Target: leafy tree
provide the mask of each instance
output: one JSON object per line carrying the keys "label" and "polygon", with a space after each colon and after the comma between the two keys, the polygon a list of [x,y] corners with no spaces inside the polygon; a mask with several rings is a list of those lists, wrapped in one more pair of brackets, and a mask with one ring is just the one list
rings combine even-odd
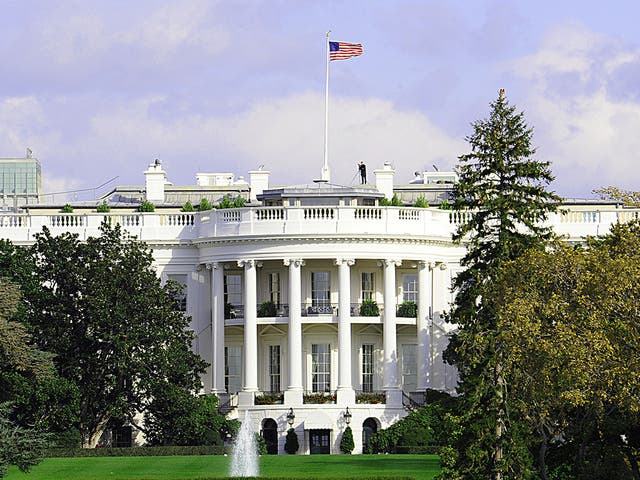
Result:
{"label": "leafy tree", "polygon": [[538,435],[538,453],[536,457],[541,478],[552,478],[553,472],[568,470],[579,479],[640,478],[640,397],[634,392],[640,383],[640,359],[633,352],[640,343],[640,320],[636,301],[640,293],[640,224],[614,225],[610,235],[589,241],[586,250],[559,245],[552,251],[532,251],[503,267],[495,282],[492,297],[495,303],[500,333],[497,341],[504,345],[506,355],[505,372],[514,401],[512,406]]}
{"label": "leafy tree", "polygon": [[48,445],[46,436],[34,429],[28,429],[15,425],[13,421],[9,418],[10,412],[9,404],[0,404],[0,478],[5,476],[10,465],[16,465],[22,472],[28,472],[32,466],[36,465],[42,460],[44,452]]}
{"label": "leafy tree", "polygon": [[285,451],[289,454],[294,454],[298,451],[299,447],[299,443],[297,435],[294,428],[290,428],[288,429],[285,441],[285,447],[284,445]]}
{"label": "leafy tree", "polygon": [[340,451],[345,454],[351,454],[355,447],[352,430],[351,430],[350,426],[347,426],[344,431],[341,438],[340,445]]}
{"label": "leafy tree", "polygon": [[31,253],[36,261],[35,270],[41,286],[29,295],[31,324],[40,347],[55,354],[54,362],[61,376],[80,387],[80,424],[84,445],[94,446],[106,426],[115,419],[128,420],[133,426],[135,412],[144,412],[149,408],[154,394],[163,386],[172,385],[187,391],[195,391],[200,387],[199,375],[204,369],[204,362],[190,350],[193,334],[186,329],[189,319],[177,310],[175,299],[182,288],[173,282],[162,285],[153,268],[151,253],[146,246],[123,233],[119,226],[112,227],[103,222],[100,237],[91,237],[81,243],[77,236],[66,233],[54,238],[46,228],[37,237]]}
{"label": "leafy tree", "polygon": [[613,186],[608,186],[597,189],[593,189],[593,193],[599,195],[600,199],[618,201],[626,206],[640,206],[640,192],[621,189]]}
{"label": "leafy tree", "polygon": [[453,280],[457,295],[449,316],[450,321],[459,326],[446,351],[446,359],[458,368],[460,379],[459,389],[464,403],[461,425],[463,433],[453,446],[457,453],[452,464],[443,465],[443,478],[513,479],[526,478],[530,473],[531,462],[526,434],[517,423],[518,419],[508,415],[511,400],[503,373],[505,358],[501,345],[495,341],[498,332],[494,305],[487,299],[492,280],[501,264],[517,257],[530,248],[543,248],[552,237],[552,231],[542,223],[550,212],[554,211],[559,198],[545,189],[553,178],[548,163],[533,159],[535,151],[531,145],[532,131],[525,123],[524,116],[507,102],[503,90],[492,104],[489,119],[473,122],[473,132],[468,138],[472,152],[459,157],[459,182],[454,187],[454,210],[468,213],[452,239],[467,246],[467,252],[461,261],[463,271]]}
{"label": "leafy tree", "polygon": [[228,420],[217,412],[218,402],[218,397],[212,395],[196,396],[183,389],[167,383],[158,383],[154,388],[153,397],[145,416],[145,427],[148,443],[152,445],[222,445],[227,436],[234,436],[238,429],[238,422],[234,420]]}

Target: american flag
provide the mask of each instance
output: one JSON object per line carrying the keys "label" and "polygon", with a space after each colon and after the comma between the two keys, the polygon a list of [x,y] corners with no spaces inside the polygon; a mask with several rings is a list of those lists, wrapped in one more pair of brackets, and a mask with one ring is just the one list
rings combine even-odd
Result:
{"label": "american flag", "polygon": [[329,60],[345,60],[349,58],[357,56],[362,55],[363,51],[362,44],[349,43],[345,42],[329,42],[329,47],[330,53]]}

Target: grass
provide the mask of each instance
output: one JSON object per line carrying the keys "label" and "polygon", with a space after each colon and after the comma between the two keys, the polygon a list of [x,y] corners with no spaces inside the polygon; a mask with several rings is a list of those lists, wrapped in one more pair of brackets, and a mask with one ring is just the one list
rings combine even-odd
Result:
{"label": "grass", "polygon": [[[48,458],[25,475],[13,466],[5,478],[9,480],[142,480],[156,480],[167,479],[178,480],[213,478],[223,478],[227,476],[230,457],[220,456],[166,456],[164,457],[105,457],[83,458]],[[439,473],[439,461],[437,455],[295,455],[261,456],[260,471],[262,477],[317,478],[366,478],[386,476],[405,477],[412,477],[418,480],[430,480]]]}

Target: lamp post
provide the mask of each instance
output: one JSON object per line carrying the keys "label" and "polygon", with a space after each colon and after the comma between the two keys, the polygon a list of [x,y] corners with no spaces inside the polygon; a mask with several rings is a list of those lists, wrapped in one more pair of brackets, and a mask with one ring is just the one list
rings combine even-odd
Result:
{"label": "lamp post", "polygon": [[348,425],[351,423],[352,415],[349,411],[348,407],[346,407],[346,410],[343,416],[347,425]]}
{"label": "lamp post", "polygon": [[287,418],[287,422],[291,428],[295,420],[295,416],[294,412],[292,408],[290,408],[289,413],[288,411],[286,418]]}

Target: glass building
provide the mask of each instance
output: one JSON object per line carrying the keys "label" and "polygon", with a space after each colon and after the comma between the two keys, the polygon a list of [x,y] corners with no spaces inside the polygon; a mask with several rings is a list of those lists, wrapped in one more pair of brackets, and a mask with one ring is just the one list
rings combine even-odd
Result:
{"label": "glass building", "polygon": [[38,203],[41,192],[41,165],[37,158],[28,156],[25,158],[0,158],[0,204],[3,211],[18,211],[22,206]]}

